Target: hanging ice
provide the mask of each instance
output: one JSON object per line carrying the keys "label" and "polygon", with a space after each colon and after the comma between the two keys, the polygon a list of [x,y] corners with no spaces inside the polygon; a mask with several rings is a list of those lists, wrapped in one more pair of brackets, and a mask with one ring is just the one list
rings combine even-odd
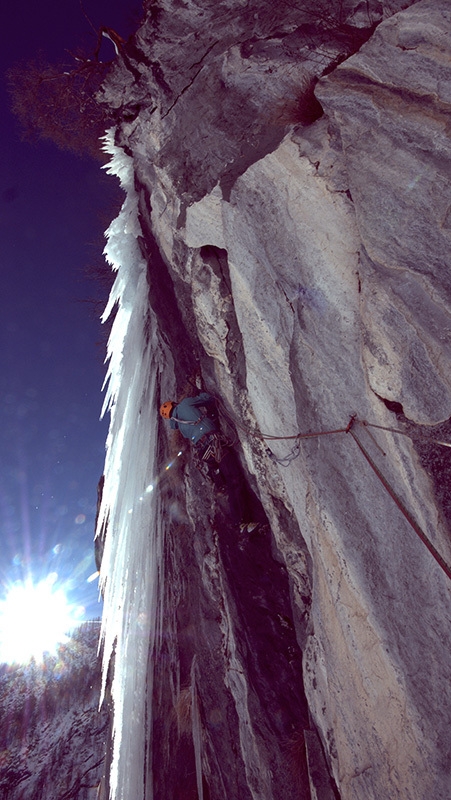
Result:
{"label": "hanging ice", "polygon": [[138,238],[141,234],[138,216],[138,204],[131,158],[114,145],[111,134],[106,137],[105,149],[113,156],[107,172],[118,176],[126,197],[119,215],[108,228],[105,256],[117,274],[102,322],[116,311],[108,344],[107,359],[109,363],[106,380],[108,385],[102,414],[110,411],[110,424],[106,447],[105,480],[98,530],[106,523],[106,537],[99,581],[104,592],[104,611],[102,623],[103,655],[103,698],[110,660],[114,655],[114,675],[111,688],[114,707],[114,743],[110,791],[114,800],[143,800],[145,777],[145,728],[151,724],[151,709],[147,707],[145,697],[152,697],[147,678],[148,659],[154,647],[159,625],[157,620],[162,544],[156,509],[158,502],[157,492],[146,491],[156,473],[156,434],[155,393],[158,377],[156,322],[148,302],[147,268],[140,251]]}

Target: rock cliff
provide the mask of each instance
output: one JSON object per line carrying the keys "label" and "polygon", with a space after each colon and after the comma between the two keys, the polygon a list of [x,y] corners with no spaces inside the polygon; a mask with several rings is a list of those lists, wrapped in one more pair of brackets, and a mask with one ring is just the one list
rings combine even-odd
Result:
{"label": "rock cliff", "polygon": [[[142,785],[135,797],[272,800],[301,798],[356,800],[449,800],[451,780],[450,721],[451,582],[445,566],[451,562],[449,497],[443,482],[449,474],[449,450],[435,443],[451,435],[450,306],[451,183],[450,179],[451,9],[447,0],[307,2],[155,0],[146,4],[146,21],[121,52],[101,96],[116,112],[115,144],[131,158],[139,225],[136,236],[147,270],[148,307],[153,323],[155,397],[142,393],[137,414],[156,418],[159,402],[207,390],[219,398],[224,428],[233,441],[245,515],[265,524],[255,536],[239,533],[226,498],[219,497],[192,462],[192,454],[160,419],[155,449],[160,470],[181,448],[183,452],[158,488],[158,618],[148,622],[155,634],[148,663]],[[115,796],[132,800],[124,757]],[[107,616],[121,616],[108,593],[108,567],[104,567]],[[127,728],[116,698],[116,733]],[[145,567],[135,566],[139,586],[151,579]],[[297,433],[339,432],[297,440]],[[420,535],[446,563],[439,563]],[[122,607],[134,608],[131,594]]]}
{"label": "rock cliff", "polygon": [[46,800],[50,798],[61,800],[95,800],[98,796],[99,786],[105,783],[105,758],[108,740],[109,718],[106,707],[99,713],[98,702],[101,680],[101,667],[97,654],[98,632],[99,627],[96,623],[81,627],[66,644],[60,646],[57,657],[48,655],[42,664],[31,663],[26,666],[2,666],[0,678],[0,703],[1,719],[0,742],[0,797],[4,800]]}

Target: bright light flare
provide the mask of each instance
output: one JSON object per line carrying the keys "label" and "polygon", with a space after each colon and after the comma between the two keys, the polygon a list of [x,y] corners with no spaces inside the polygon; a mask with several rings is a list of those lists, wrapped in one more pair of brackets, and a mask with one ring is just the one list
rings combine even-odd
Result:
{"label": "bright light flare", "polygon": [[28,663],[32,657],[41,662],[44,653],[56,654],[58,644],[65,642],[72,631],[80,622],[80,609],[68,603],[64,590],[60,588],[55,588],[56,575],[52,574],[35,585],[29,578],[27,581],[13,584],[10,588],[5,599],[0,602],[0,663]]}
{"label": "bright light flare", "polygon": [[160,481],[164,474],[164,473],[169,471],[176,461],[176,459],[183,455],[183,451],[181,449],[174,458],[166,464],[159,476],[157,476],[146,488],[144,493],[148,494],[152,493],[156,486]]}

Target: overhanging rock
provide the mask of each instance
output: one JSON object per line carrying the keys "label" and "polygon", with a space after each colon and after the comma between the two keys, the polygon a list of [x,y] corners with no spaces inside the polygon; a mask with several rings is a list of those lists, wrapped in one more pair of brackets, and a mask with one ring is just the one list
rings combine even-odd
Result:
{"label": "overhanging rock", "polygon": [[[448,436],[451,407],[449,355],[449,245],[450,233],[449,126],[451,11],[444,0],[404,3],[332,4],[312,6],[279,5],[276,20],[272,3],[205,3],[149,3],[147,22],[128,46],[104,90],[104,98],[118,109],[117,146],[127,148],[133,169],[140,253],[148,264],[149,330],[155,339],[152,401],[143,389],[135,414],[156,420],[158,401],[196,393],[200,385],[220,398],[236,436],[235,451],[248,509],[267,524],[261,538],[243,539],[230,519],[226,500],[218,498],[193,465],[189,450],[177,458],[180,443],[155,423],[154,455],[162,470],[166,462],[177,464],[156,491],[155,612],[147,684],[147,734],[142,783],[145,797],[277,800],[305,796],[351,800],[396,798],[448,800],[450,776],[450,707],[451,583],[399,508],[404,506],[447,562],[451,562],[450,528],[444,501],[410,436]],[[397,505],[345,428],[355,413],[353,429],[398,500]],[[332,430],[340,432],[298,441],[283,437]],[[131,800],[124,766],[117,796]],[[111,618],[122,619],[120,609],[106,608]],[[138,580],[151,580],[143,566]]]}

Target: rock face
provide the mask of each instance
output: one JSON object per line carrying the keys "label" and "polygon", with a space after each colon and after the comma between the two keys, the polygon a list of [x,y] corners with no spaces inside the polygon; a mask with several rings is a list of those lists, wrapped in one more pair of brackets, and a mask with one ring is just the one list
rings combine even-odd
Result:
{"label": "rock face", "polygon": [[445,4],[421,2],[404,14],[395,16],[380,27],[361,52],[340,66],[321,87],[318,93],[325,109],[340,131],[350,190],[353,199],[362,252],[364,349],[363,357],[371,389],[381,396],[402,403],[407,417],[421,424],[431,425],[450,417],[450,376],[446,367],[449,357],[449,253],[451,217],[449,106],[451,74],[448,67],[450,11]]}
{"label": "rock face", "polygon": [[98,797],[99,787],[105,784],[105,756],[107,747],[109,720],[106,708],[99,713],[98,702],[101,679],[100,663],[97,657],[98,624],[79,629],[68,644],[60,647],[58,658],[48,657],[43,665],[30,664],[26,667],[3,667],[0,679],[0,696],[1,722],[0,797],[5,800],[46,800],[51,798],[93,800]]}
{"label": "rock face", "polygon": [[[219,499],[193,464],[188,449],[158,491],[164,531],[160,600],[161,634],[149,661],[147,746],[143,779],[145,797],[276,800],[280,798],[449,800],[451,780],[450,715],[451,581],[413,529],[418,526],[449,565],[451,554],[446,492],[436,493],[438,439],[451,436],[450,287],[451,189],[450,177],[451,11],[447,0],[320,4],[255,2],[158,0],[148,4],[145,24],[126,46],[103,90],[103,99],[117,110],[116,142],[132,157],[139,208],[141,252],[148,262],[149,305],[157,321],[160,352],[158,383],[161,402],[205,389],[221,399],[224,426],[235,434],[236,472],[244,489],[243,514],[267,524],[255,538],[240,536],[226,499]],[[161,464],[181,447],[161,422],[157,447]],[[341,432],[296,441],[296,433],[335,431]],[[135,800],[121,785],[116,796]],[[384,486],[359,444],[382,474]]]}

